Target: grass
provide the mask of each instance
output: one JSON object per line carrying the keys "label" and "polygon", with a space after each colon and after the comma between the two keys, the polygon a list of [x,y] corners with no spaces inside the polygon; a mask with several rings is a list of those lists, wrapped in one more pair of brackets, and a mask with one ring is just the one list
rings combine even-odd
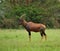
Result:
{"label": "grass", "polygon": [[41,41],[41,37],[39,33],[32,32],[32,40],[30,43],[28,37],[28,33],[24,30],[8,29],[0,29],[0,51],[60,51],[60,29],[47,29],[46,32],[48,38],[45,42],[45,40]]}

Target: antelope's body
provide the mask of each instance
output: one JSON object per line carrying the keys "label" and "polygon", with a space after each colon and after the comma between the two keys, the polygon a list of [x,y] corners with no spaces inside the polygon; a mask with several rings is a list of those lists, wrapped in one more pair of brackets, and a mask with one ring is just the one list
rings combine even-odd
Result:
{"label": "antelope's body", "polygon": [[29,27],[30,31],[36,32],[40,32],[40,27],[41,29],[44,28],[45,30],[46,26],[42,24],[32,23],[34,22],[28,22],[27,25]]}
{"label": "antelope's body", "polygon": [[42,39],[44,36],[46,40],[46,35],[45,31],[46,27],[44,24],[40,24],[31,22],[28,22],[21,18],[19,20],[19,24],[23,26],[27,31],[29,35],[29,39],[31,42],[31,31],[36,32],[40,32]]}

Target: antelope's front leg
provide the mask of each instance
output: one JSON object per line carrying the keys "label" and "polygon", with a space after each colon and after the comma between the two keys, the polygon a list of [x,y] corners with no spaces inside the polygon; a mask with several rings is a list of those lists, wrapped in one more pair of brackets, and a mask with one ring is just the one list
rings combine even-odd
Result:
{"label": "antelope's front leg", "polygon": [[29,40],[31,43],[31,32],[27,32],[29,33]]}

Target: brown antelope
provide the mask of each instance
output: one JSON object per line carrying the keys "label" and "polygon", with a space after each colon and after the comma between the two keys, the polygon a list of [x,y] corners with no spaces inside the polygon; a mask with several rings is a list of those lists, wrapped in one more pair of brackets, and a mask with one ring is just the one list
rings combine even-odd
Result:
{"label": "brown antelope", "polygon": [[44,24],[40,24],[31,22],[27,22],[27,21],[23,19],[24,15],[22,15],[19,20],[19,25],[21,25],[25,28],[29,35],[29,39],[31,42],[31,31],[36,32],[40,32],[42,39],[44,36],[46,40],[46,37],[47,39],[45,31],[46,27]]}

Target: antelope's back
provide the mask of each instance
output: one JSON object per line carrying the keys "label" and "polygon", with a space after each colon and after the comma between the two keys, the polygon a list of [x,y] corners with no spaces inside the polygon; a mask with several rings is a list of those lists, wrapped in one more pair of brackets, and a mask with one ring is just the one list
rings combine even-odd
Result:
{"label": "antelope's back", "polygon": [[46,26],[45,25],[37,23],[29,22],[28,21],[28,25],[31,31],[35,31],[36,32],[40,31],[40,28],[44,28],[45,30]]}

